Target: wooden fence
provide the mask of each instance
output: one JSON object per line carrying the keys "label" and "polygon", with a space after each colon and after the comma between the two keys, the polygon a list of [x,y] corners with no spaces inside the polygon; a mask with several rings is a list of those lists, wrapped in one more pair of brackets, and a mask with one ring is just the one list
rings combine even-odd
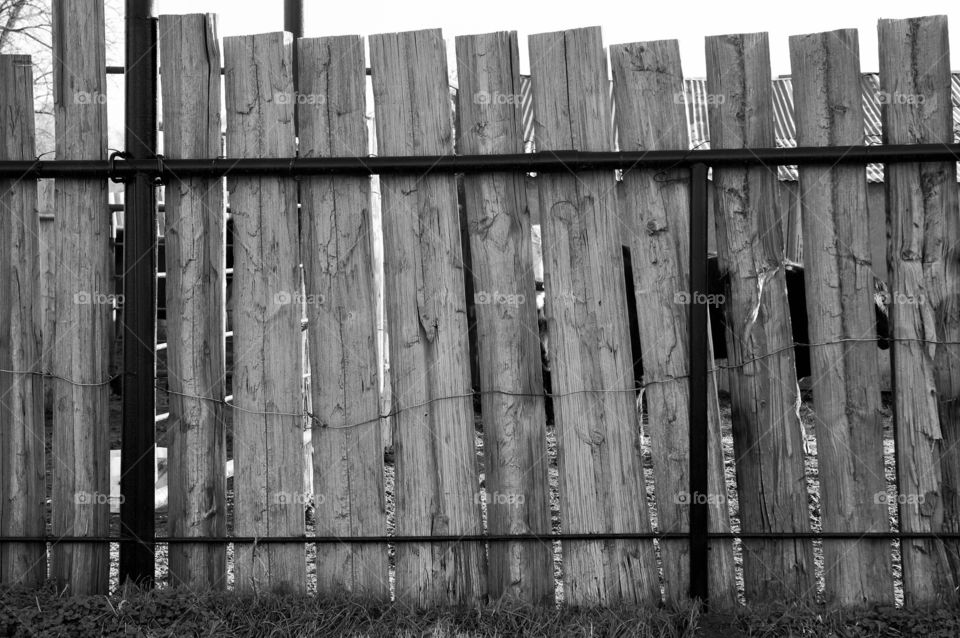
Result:
{"label": "wooden fence", "polygon": [[[166,184],[169,535],[199,539],[169,547],[169,580],[179,586],[234,589],[305,591],[309,558],[318,594],[390,598],[421,606],[509,599],[535,604],[605,605],[680,601],[690,588],[687,540],[596,538],[589,535],[687,531],[689,514],[688,371],[689,170],[676,168],[536,175],[555,423],[546,424],[526,175],[504,172],[454,175],[383,175],[381,215],[373,215],[370,177],[231,176],[220,178],[174,178]],[[715,167],[716,245],[728,286],[726,306],[732,428],[725,426],[714,378],[710,382],[708,495],[711,531],[801,535],[710,541],[709,582],[713,605],[816,598],[844,606],[893,601],[893,557],[900,559],[905,603],[955,600],[960,571],[956,540],[826,539],[818,549],[806,532],[890,532],[892,514],[904,532],[960,532],[960,332],[956,166],[945,163],[897,163],[886,168],[889,281],[894,335],[894,430],[884,429],[878,376],[866,175],[860,165],[801,167],[800,192],[812,361],[813,418],[801,426],[775,170]],[[111,300],[106,180],[56,180],[55,320],[45,324],[35,289],[41,269],[35,181],[3,179],[0,190],[0,536],[37,538],[49,532],[58,537],[105,536],[110,528],[108,366]],[[169,159],[218,156],[224,123],[228,158],[366,156],[368,147],[365,39],[355,36],[293,39],[282,33],[224,38],[222,59],[213,15],[160,18],[164,146]],[[523,153],[517,33],[457,37],[458,113],[451,113],[445,43],[438,29],[369,37],[376,153],[389,156],[453,154]],[[597,27],[530,36],[530,63],[537,151],[611,151],[617,130],[620,150],[688,150],[683,77],[676,40],[622,44],[609,49],[616,117],[611,116],[607,55]],[[892,143],[953,143],[954,129],[946,18],[880,21],[884,139]],[[106,158],[103,2],[54,3],[57,159]],[[846,30],[790,38],[799,145],[861,145],[864,131],[857,32]],[[768,36],[747,33],[706,39],[712,148],[774,147]],[[34,158],[32,66],[25,56],[0,56],[0,160]],[[108,589],[109,544],[74,540],[51,542],[49,577],[76,594]],[[392,414],[382,415],[378,382],[374,224],[381,219]],[[49,576],[44,543],[0,542],[0,583],[38,584]],[[417,542],[319,543],[201,542],[203,537],[309,538],[303,513],[314,503],[314,536],[417,536]],[[230,357],[224,346],[225,202],[234,216],[233,335]],[[481,400],[474,411],[465,282],[474,289]],[[637,409],[627,308],[636,304],[643,361],[643,411]],[[451,541],[451,536],[553,533],[584,534],[578,540]],[[313,494],[304,493],[302,444],[304,421],[313,432]],[[885,442],[895,432],[897,494],[884,474]],[[809,491],[806,447],[815,443],[819,491]],[[44,430],[43,376],[53,385],[52,427]],[[630,249],[635,299],[627,298],[622,246]],[[383,419],[392,421],[394,455],[384,463]],[[301,376],[309,363],[311,412],[305,415]],[[302,313],[306,312],[309,352],[300,350]],[[298,92],[294,92],[292,47],[299,51]],[[224,469],[232,448],[232,490]],[[54,349],[49,370],[41,343]]]}

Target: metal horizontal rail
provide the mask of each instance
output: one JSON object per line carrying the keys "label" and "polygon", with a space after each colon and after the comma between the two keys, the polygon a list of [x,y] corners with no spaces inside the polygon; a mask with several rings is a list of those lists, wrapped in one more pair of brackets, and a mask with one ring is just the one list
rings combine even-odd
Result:
{"label": "metal horizontal rail", "polygon": [[[125,74],[125,67],[116,65],[109,65],[105,67],[107,74],[117,74],[121,75]],[[366,69],[366,75],[371,75],[371,70],[368,66]],[[221,66],[221,74],[225,74],[225,69]]]}
{"label": "metal horizontal rail", "polygon": [[0,178],[130,178],[137,174],[146,174],[166,180],[188,177],[214,177],[252,175],[267,175],[286,177],[332,174],[365,175],[492,172],[569,172],[573,171],[654,168],[658,169],[686,167],[701,163],[712,167],[729,166],[823,165],[910,162],[957,161],[960,157],[960,144],[937,144],[776,148],[617,152],[590,152],[566,151],[495,155],[452,155],[407,157],[263,158],[163,159],[70,160],[0,161]]}
{"label": "metal horizontal rail", "polygon": [[[249,536],[154,537],[151,542],[172,544],[187,543],[205,544],[214,543],[318,543],[322,544],[339,543],[438,543],[541,541],[656,540],[688,539],[691,535],[685,532],[641,533],[599,533],[520,534],[474,534],[431,536],[427,535],[387,536],[282,536],[259,537]],[[960,539],[960,532],[941,533],[923,532],[817,532],[751,533],[711,532],[706,535],[713,539],[750,539],[783,540],[792,539],[859,540],[929,539],[951,540]],[[81,543],[94,543],[134,541],[138,539],[122,536],[57,536],[48,535],[30,537],[0,536],[0,543],[58,542]]]}

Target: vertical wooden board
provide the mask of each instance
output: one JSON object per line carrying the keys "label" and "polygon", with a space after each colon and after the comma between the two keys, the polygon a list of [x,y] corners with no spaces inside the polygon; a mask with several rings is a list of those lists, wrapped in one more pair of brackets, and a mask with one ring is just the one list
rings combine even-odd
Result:
{"label": "vertical wooden board", "polygon": [[[313,401],[314,494],[317,535],[378,536],[386,533],[382,438],[380,425],[375,292],[372,251],[371,186],[369,177],[310,177],[301,181],[302,221],[302,250],[308,323]],[[366,89],[364,42],[358,35],[299,40],[299,123],[300,157],[363,156],[367,155]],[[319,595],[336,595],[345,591],[377,599],[390,598],[386,544],[318,544],[317,549],[317,578]]]}
{"label": "vertical wooden board", "polygon": [[[224,408],[218,401],[225,396],[224,313],[225,223],[222,180],[197,177],[176,179],[166,188],[165,252],[166,260],[167,355],[170,415],[168,428],[169,532],[172,536],[224,536],[226,532],[225,472],[226,452]],[[215,15],[160,16],[160,66],[166,70],[162,84],[164,154],[171,159],[213,158],[220,154],[221,126],[220,54]],[[209,544],[172,544],[169,549],[171,583],[201,589],[223,589],[226,575],[226,546]]]}
{"label": "vertical wooden board", "polygon": [[[659,531],[678,532],[689,531],[689,327],[689,219],[690,209],[689,170],[675,171],[665,175],[655,170],[633,170],[623,173],[624,200],[620,208],[632,257],[639,332],[642,349],[648,429],[651,439]],[[689,144],[684,104],[674,98],[684,90],[678,42],[672,40],[618,45],[610,48],[620,150],[686,150]],[[715,383],[711,383],[709,422],[709,476],[711,491],[707,494],[711,531],[730,532],[724,481],[723,454]],[[728,539],[711,541],[709,590],[711,606],[731,607],[737,604],[732,544]],[[660,543],[666,602],[679,603],[689,597],[689,543],[685,540],[665,540]],[[708,349],[709,360],[713,362],[712,347]]]}
{"label": "vertical wooden board", "polygon": [[[564,532],[648,532],[650,528],[640,454],[639,425],[636,413],[621,244],[617,226],[617,198],[613,173],[596,171],[573,174],[551,173],[538,176],[546,297],[560,480],[561,519]],[[599,27],[530,36],[530,51],[537,150],[609,151],[612,147],[612,130],[606,62]],[[604,605],[660,601],[660,593],[653,544],[649,541],[567,541],[563,543],[564,600],[571,605]]]}
{"label": "vertical wooden board", "polygon": [[[0,536],[42,536],[45,532],[46,497],[42,362],[41,347],[42,296],[37,295],[36,285],[40,278],[39,234],[37,184],[35,180],[6,180],[0,180],[0,369],[9,372],[0,372]],[[0,129],[5,133],[0,140],[0,160],[33,160],[36,156],[35,144],[32,59],[28,56],[3,54],[0,58]],[[0,584],[40,585],[46,578],[46,547],[44,543],[22,544],[0,544]]]}
{"label": "vertical wooden board", "polygon": [[[464,176],[465,205],[472,252],[479,350],[481,401],[485,440],[488,525],[491,534],[528,533],[547,534],[551,532],[544,404],[529,213],[527,208],[525,176],[519,172]],[[523,152],[518,49],[515,31],[457,37],[460,123],[458,138],[462,154],[503,154]],[[548,604],[553,602],[552,545],[544,541],[490,544],[488,589],[491,599],[507,599],[533,604]]]}
{"label": "vertical wooden board", "polygon": [[[805,279],[810,342],[824,345],[810,348],[823,528],[826,532],[889,532],[883,457],[883,424],[880,412],[878,348],[873,340],[876,333],[867,202],[866,174],[861,165],[799,168],[806,254]],[[798,147],[864,144],[858,37],[854,29],[790,37],[790,46]],[[893,602],[890,544],[887,540],[823,540],[827,602],[846,606]]]}
{"label": "vertical wooden board", "polygon": [[[234,534],[241,536],[296,536],[305,534],[301,405],[301,304],[296,181],[273,177],[229,177],[228,181],[229,201],[234,220],[233,324],[234,328]],[[295,102],[291,69],[292,37],[286,32],[224,38],[227,127],[227,154],[231,157],[292,157],[295,153],[293,109]],[[258,545],[245,543],[235,546],[236,588],[240,591],[278,590],[299,592],[305,589],[306,565],[305,548],[302,543]]]}
{"label": "vertical wooden board", "polygon": [[[777,214],[777,172],[760,167],[715,169],[717,244],[721,274],[730,276],[726,302],[728,358],[731,366],[730,383],[741,527],[745,532],[808,532],[810,526],[804,475],[802,428],[797,410],[799,400],[785,279],[783,237]],[[766,148],[774,146],[770,68],[767,34],[713,36],[706,39],[707,85],[712,148]],[[814,597],[816,589],[813,577],[812,542],[808,539],[743,540],[745,594],[748,602]]]}
{"label": "vertical wooden board", "polygon": [[[904,532],[959,531],[960,505],[956,482],[960,437],[960,351],[955,344],[960,338],[957,291],[960,284],[957,244],[960,240],[955,162],[888,164],[885,169],[889,247],[891,318],[893,334],[896,445],[900,526]],[[947,23],[945,15],[912,19],[879,21],[880,86],[886,99],[881,109],[884,143],[898,144],[954,142]],[[905,539],[901,542],[906,605],[957,599],[945,544],[939,540]]]}
{"label": "vertical wooden board", "polygon": [[[53,372],[58,378],[54,381],[52,525],[53,535],[107,536],[109,509],[109,445],[108,374],[113,284],[110,280],[110,229],[106,180],[57,179],[56,184],[56,308]],[[53,4],[53,56],[56,159],[105,160],[107,140],[105,62],[104,9],[102,0],[80,0]],[[58,543],[53,546],[52,575],[59,588],[80,596],[107,593],[109,558],[107,543]]]}
{"label": "vertical wooden board", "polygon": [[[481,531],[480,507],[475,499],[478,490],[466,312],[455,177],[445,176],[384,176],[381,180],[383,210],[385,283],[396,449],[396,534],[475,535]],[[445,48],[439,29],[370,36],[370,46],[378,155],[424,155],[452,153],[452,134]],[[477,543],[398,544],[397,548],[396,599],[414,605],[478,602],[485,593],[484,547]]]}

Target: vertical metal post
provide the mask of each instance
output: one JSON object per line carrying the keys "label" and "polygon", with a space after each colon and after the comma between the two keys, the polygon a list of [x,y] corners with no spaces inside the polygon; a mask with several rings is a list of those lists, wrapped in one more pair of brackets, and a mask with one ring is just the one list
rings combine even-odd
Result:
{"label": "vertical metal post", "polygon": [[[303,0],[284,0],[284,30],[291,33],[294,39],[292,50],[292,67],[294,92],[297,93],[299,89],[297,39],[303,37],[304,32],[303,23]],[[295,115],[298,114],[298,95],[294,95],[294,107]],[[299,130],[299,118],[295,116],[294,126],[297,133]]]}
{"label": "vertical metal post", "polygon": [[[135,539],[120,544],[119,574],[121,583],[131,581],[144,586],[152,586],[154,573],[155,413],[156,265],[156,195],[152,178],[145,174],[138,174],[126,184],[124,222],[123,279],[123,339],[121,496],[121,534]],[[157,146],[157,24],[152,0],[126,0],[125,103],[125,148],[131,159],[154,158]]]}
{"label": "vertical metal post", "polygon": [[690,317],[689,326],[690,416],[689,420],[690,566],[690,595],[706,604],[708,600],[709,553],[708,540],[708,403],[708,345],[707,322],[707,235],[708,231],[707,166],[698,162],[691,169],[690,254]]}

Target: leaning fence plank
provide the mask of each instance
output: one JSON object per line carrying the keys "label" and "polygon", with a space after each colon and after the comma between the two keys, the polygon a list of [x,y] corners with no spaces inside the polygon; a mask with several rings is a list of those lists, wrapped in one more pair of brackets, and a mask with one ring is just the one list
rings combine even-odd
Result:
{"label": "leaning fence plank", "polygon": [[[960,454],[960,369],[958,295],[960,280],[958,205],[955,162],[886,164],[885,173],[893,335],[894,389],[899,515],[903,532],[938,532],[946,526],[956,532],[960,515],[956,464]],[[954,138],[947,23],[945,15],[921,18],[879,21],[880,84],[884,97],[881,112],[885,144],[952,143]],[[906,605],[957,599],[944,542],[937,540],[905,539],[901,542],[905,601]]]}
{"label": "leaning fence plank", "polygon": [[[550,533],[549,495],[544,404],[529,212],[526,205],[524,174],[517,173],[496,173],[464,177],[465,202],[472,252],[478,330],[481,400],[485,439],[488,526],[491,534]],[[523,153],[518,46],[515,31],[457,37],[460,129],[457,133],[462,154]],[[550,604],[553,600],[552,548],[551,543],[527,542],[490,544],[488,586],[491,599],[508,599],[535,604]]]}
{"label": "leaning fence plank", "polygon": [[[55,535],[107,535],[109,504],[109,441],[108,378],[113,283],[110,279],[110,247],[107,187],[106,180],[57,179],[56,184],[56,308],[53,373],[60,378],[54,380],[52,530]],[[104,8],[102,0],[81,0],[53,4],[53,52],[56,159],[106,159],[106,106]],[[53,546],[52,575],[59,588],[80,596],[107,592],[109,558],[107,543],[58,543]]]}
{"label": "leaning fence plank", "polygon": [[[690,208],[689,171],[629,170],[623,176],[625,200],[621,207],[625,232],[631,250],[639,331],[642,349],[648,427],[651,440],[659,531],[676,532],[689,530],[689,383],[689,303],[709,303],[711,299],[691,299],[689,292],[689,222]],[[679,47],[676,40],[617,45],[610,49],[620,146],[622,151],[688,149],[688,142]],[[716,384],[710,382],[709,441],[709,494],[693,496],[707,501],[712,532],[730,532]],[[715,540],[710,545],[710,603],[717,607],[731,607],[737,603],[733,552],[730,540]],[[679,603],[689,596],[689,541],[667,539],[660,542],[666,602]],[[709,361],[713,360],[712,347],[708,349]]]}
{"label": "leaning fence plank", "polygon": [[[395,419],[397,534],[475,534],[481,531],[480,507],[475,501],[478,485],[466,314],[455,179],[451,176],[387,176],[381,178],[385,251],[384,261],[393,405]],[[439,29],[370,36],[370,46],[378,154],[383,155],[452,154],[452,129],[444,42]],[[397,546],[396,598],[414,605],[478,601],[485,593],[484,547],[476,543],[403,544]]]}
{"label": "leaning fence plank", "polygon": [[[783,238],[776,212],[776,172],[763,167],[715,169],[717,243],[721,275],[729,275],[729,293],[726,302],[728,356],[731,369],[730,383],[741,527],[746,532],[808,532],[810,525],[804,477],[802,428],[797,411],[799,401],[785,280]],[[706,39],[707,85],[712,148],[774,147],[774,138],[768,37],[764,33],[715,36]],[[749,602],[779,599],[812,598],[816,590],[813,574],[812,545],[808,539],[743,540],[745,596]]]}
{"label": "leaning fence plank", "polygon": [[[883,424],[880,413],[878,349],[872,339],[876,334],[867,205],[866,173],[863,166],[808,167],[799,167],[804,242],[807,312],[811,344],[826,344],[811,348],[811,364],[823,528],[827,532],[887,532],[889,528],[883,458]],[[826,146],[864,144],[858,37],[855,29],[790,37],[798,146]],[[849,606],[893,601],[890,544],[885,540],[827,540],[823,541],[827,602]]]}
{"label": "leaning fence plank", "polygon": [[[229,201],[234,220],[233,324],[234,328],[234,498],[235,502],[234,531],[239,536],[292,536],[305,534],[301,402],[301,297],[298,242],[297,187],[293,179],[269,177],[228,177]],[[230,157],[291,157],[295,154],[293,86],[291,68],[292,37],[286,32],[224,38],[227,127],[227,152]],[[279,590],[304,591],[307,562],[303,543],[235,546],[236,588],[241,591]]]}
{"label": "leaning fence plank", "polygon": [[[317,535],[376,536],[386,533],[382,438],[380,425],[375,290],[372,250],[371,180],[367,176],[310,177],[301,181],[302,246],[315,420],[312,437]],[[364,40],[356,36],[298,40],[300,157],[364,156],[368,153]],[[386,544],[322,544],[317,546],[317,585],[320,596],[349,592],[372,598],[389,598],[389,582]]]}
{"label": "leaning fence plank", "polygon": [[[226,532],[225,471],[226,452],[224,408],[218,401],[225,396],[224,321],[225,218],[222,179],[194,178],[174,179],[166,189],[165,248],[166,263],[167,355],[170,417],[168,423],[169,531],[172,536],[223,536]],[[160,16],[160,66],[166,70],[162,84],[164,154],[171,158],[203,158],[219,156],[221,139],[220,54],[215,15],[208,14]],[[174,544],[168,549],[171,584],[204,589],[223,589],[226,575],[226,546],[210,544]]]}
{"label": "leaning fence plank", "polygon": [[[40,278],[40,268],[37,184],[35,180],[0,180],[0,536],[43,536],[46,510],[43,381],[41,375],[41,321],[42,297],[37,294],[36,286]],[[1,55],[0,63],[0,160],[30,160],[36,157],[34,129],[33,77],[31,56]],[[46,546],[42,543],[0,545],[0,584],[40,585],[46,578]]]}
{"label": "leaning fence plank", "polygon": [[[546,174],[538,176],[545,286],[560,475],[561,520],[564,532],[646,532],[650,530],[640,452],[638,419],[636,412],[621,244],[617,226],[617,199],[614,176],[611,172],[582,172],[576,175]],[[613,140],[606,64],[599,27],[530,36],[530,49],[537,150],[610,151]],[[652,541],[564,541],[563,546],[564,597],[567,603],[578,606],[660,601],[660,593]]]}

